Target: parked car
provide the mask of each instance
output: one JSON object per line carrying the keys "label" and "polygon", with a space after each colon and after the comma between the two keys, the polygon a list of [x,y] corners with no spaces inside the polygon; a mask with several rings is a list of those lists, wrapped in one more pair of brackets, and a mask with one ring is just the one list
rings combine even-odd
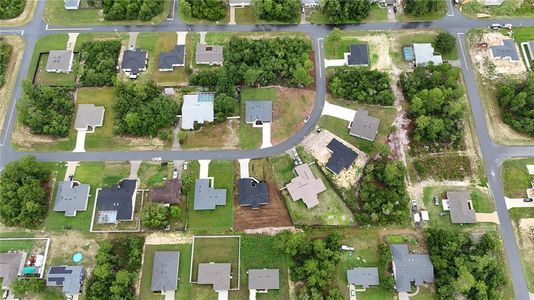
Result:
{"label": "parked car", "polygon": [[307,116],[304,120],[304,123],[307,123],[309,121],[310,117],[311,116]]}
{"label": "parked car", "polygon": [[173,179],[177,179],[178,175],[178,173],[177,169],[174,169],[172,177]]}
{"label": "parked car", "polygon": [[412,200],[412,206],[415,210],[417,207],[417,200]]}
{"label": "parked car", "polygon": [[503,25],[498,23],[493,23],[495,24],[492,24],[488,27],[495,30],[503,28]]}
{"label": "parked car", "polygon": [[186,162],[184,162],[183,166],[184,170],[187,170],[188,168],[188,163]]}
{"label": "parked car", "polygon": [[512,28],[512,24],[508,23],[506,24],[504,24],[503,27],[504,28],[511,30]]}
{"label": "parked car", "polygon": [[533,202],[534,200],[533,198],[526,198],[522,200],[524,201],[522,202]]}
{"label": "parked car", "polygon": [[439,200],[435,195],[434,197],[434,204],[437,206],[439,206]]}
{"label": "parked car", "polygon": [[152,161],[158,162],[162,161],[162,158],[160,157],[154,157],[153,156]]}

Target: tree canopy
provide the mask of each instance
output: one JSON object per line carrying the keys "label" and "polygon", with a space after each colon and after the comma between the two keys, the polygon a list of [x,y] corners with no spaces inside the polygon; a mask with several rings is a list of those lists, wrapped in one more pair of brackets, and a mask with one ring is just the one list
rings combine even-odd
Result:
{"label": "tree canopy", "polygon": [[330,79],[329,88],[330,92],[334,97],[366,103],[381,105],[392,105],[394,102],[394,96],[391,90],[389,76],[387,73],[376,70],[371,70],[366,67],[341,67],[335,69],[333,74]]}
{"label": "tree canopy", "polygon": [[255,15],[259,18],[263,20],[270,21],[293,22],[297,20],[300,14],[300,0],[254,0],[252,4],[254,11]]}
{"label": "tree canopy", "polygon": [[18,118],[24,125],[28,126],[33,133],[50,135],[55,136],[67,136],[69,131],[70,126],[74,111],[74,106],[68,89],[60,87],[34,86],[29,81],[25,81],[23,85],[25,94],[17,104]]}
{"label": "tree canopy", "polygon": [[501,108],[501,114],[504,122],[509,125],[515,130],[529,135],[534,137],[534,74],[530,73],[526,81],[508,80],[499,87],[499,105]]}
{"label": "tree canopy", "polygon": [[50,190],[48,186],[50,176],[50,172],[43,163],[36,161],[35,157],[31,156],[25,156],[21,160],[8,163],[5,167],[0,177],[0,217],[3,223],[7,226],[19,226],[27,228],[36,228],[42,221],[46,215],[50,196]]}
{"label": "tree canopy", "polygon": [[104,86],[112,86],[117,72],[116,68],[121,47],[121,43],[120,40],[105,40],[103,41],[92,41],[83,43],[81,49],[81,59],[82,63],[81,72],[79,79],[81,85],[86,86],[95,86],[99,87]]}
{"label": "tree canopy", "polygon": [[135,20],[150,21],[154,17],[162,13],[164,8],[164,0],[102,0],[104,16],[104,20]]}
{"label": "tree canopy", "polygon": [[212,21],[217,21],[226,18],[226,2],[222,0],[180,0],[180,8],[183,14],[189,17],[193,17],[199,19],[204,19]]}
{"label": "tree canopy", "polygon": [[456,43],[456,39],[453,35],[448,32],[440,32],[436,38],[435,43],[436,48],[440,53],[445,54],[450,53],[455,49]]}
{"label": "tree canopy", "polygon": [[0,0],[0,19],[12,19],[17,17],[24,11],[26,3],[26,0]]}
{"label": "tree canopy", "polygon": [[443,8],[443,1],[439,0],[405,0],[405,4],[404,11],[411,15],[417,16],[421,16],[429,13],[438,12]]}
{"label": "tree canopy", "polygon": [[158,203],[152,203],[144,208],[142,218],[142,223],[149,228],[154,229],[164,229],[169,223],[168,219],[169,213],[169,209],[166,207]]}
{"label": "tree canopy", "polygon": [[351,22],[359,22],[368,17],[371,10],[371,1],[365,0],[354,0],[350,1],[340,0],[322,0],[321,10],[323,14],[324,14],[328,17],[329,23],[333,24],[337,24]]}
{"label": "tree canopy", "polygon": [[12,48],[10,44],[6,43],[7,42],[0,41],[0,89],[5,83],[5,77],[7,69],[11,56],[12,52]]}

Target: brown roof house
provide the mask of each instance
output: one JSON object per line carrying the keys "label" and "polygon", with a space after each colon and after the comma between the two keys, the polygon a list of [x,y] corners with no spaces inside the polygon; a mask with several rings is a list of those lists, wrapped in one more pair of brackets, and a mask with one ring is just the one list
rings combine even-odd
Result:
{"label": "brown roof house", "polygon": [[150,188],[148,196],[151,201],[168,205],[173,204],[180,204],[181,186],[181,182],[177,179],[172,180],[167,180],[165,187],[154,188]]}
{"label": "brown roof house", "polygon": [[302,199],[308,208],[311,208],[319,204],[318,194],[326,190],[325,186],[321,179],[316,179],[313,174],[308,164],[303,164],[295,167],[295,172],[297,173],[297,177],[293,178],[289,184],[286,187],[293,200],[296,201]]}
{"label": "brown roof house", "polygon": [[195,60],[196,64],[220,65],[222,65],[224,60],[223,53],[223,46],[215,45],[210,45],[202,44],[198,43],[196,47],[195,56]]}

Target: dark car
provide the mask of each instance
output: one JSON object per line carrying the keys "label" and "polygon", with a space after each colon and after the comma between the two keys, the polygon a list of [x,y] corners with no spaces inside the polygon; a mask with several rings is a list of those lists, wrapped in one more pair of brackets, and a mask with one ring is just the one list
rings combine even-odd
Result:
{"label": "dark car", "polygon": [[533,198],[526,198],[522,200],[524,201],[522,202],[533,202],[534,200]]}

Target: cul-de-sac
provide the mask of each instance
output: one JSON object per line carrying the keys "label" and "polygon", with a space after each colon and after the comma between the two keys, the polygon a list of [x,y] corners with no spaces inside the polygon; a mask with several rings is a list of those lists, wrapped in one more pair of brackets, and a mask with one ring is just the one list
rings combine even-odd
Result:
{"label": "cul-de-sac", "polygon": [[2,299],[59,300],[247,300],[390,300],[534,300],[534,0],[0,0],[0,284]]}

